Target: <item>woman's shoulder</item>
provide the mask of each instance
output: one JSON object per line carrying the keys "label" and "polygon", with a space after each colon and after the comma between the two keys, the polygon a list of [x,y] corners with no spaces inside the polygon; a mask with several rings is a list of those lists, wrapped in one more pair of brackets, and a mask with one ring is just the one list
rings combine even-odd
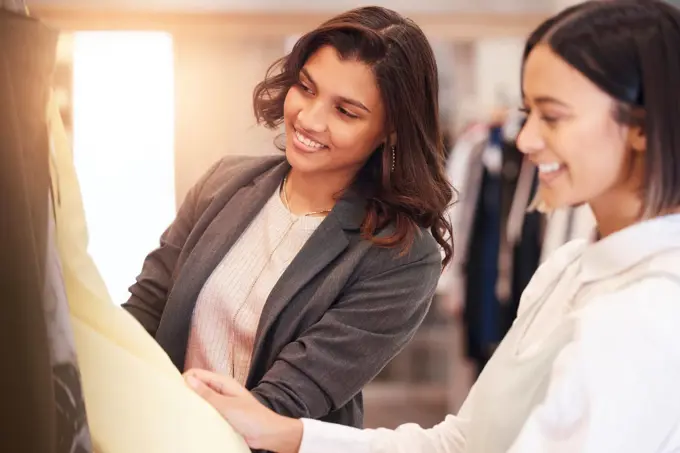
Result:
{"label": "woman's shoulder", "polygon": [[442,247],[437,242],[431,232],[425,228],[419,227],[414,238],[412,246],[416,251],[416,254],[420,256],[435,256],[441,257],[443,252]]}
{"label": "woman's shoulder", "polygon": [[[443,252],[441,247],[427,229],[418,229],[412,241],[406,249],[399,246],[385,247],[370,243],[364,266],[359,269],[360,273],[368,272],[372,274],[376,274],[401,270],[402,271],[412,270],[417,273],[422,273],[423,277],[430,274],[438,276],[441,274],[441,267]],[[383,234],[390,234],[384,230]]]}
{"label": "woman's shoulder", "polygon": [[417,234],[413,241],[407,249],[397,246],[387,247],[372,243],[367,239],[362,239],[355,244],[360,257],[358,261],[349,261],[355,263],[351,270],[348,285],[352,287],[356,284],[374,294],[381,294],[385,297],[399,294],[399,303],[410,309],[416,306],[424,307],[429,306],[441,275],[442,265],[442,256],[439,245],[428,231],[423,230]]}
{"label": "woman's shoulder", "polygon": [[604,358],[619,351],[623,354],[631,354],[631,351],[642,349],[647,353],[662,354],[666,363],[675,367],[676,372],[680,372],[680,344],[677,340],[677,321],[680,317],[680,282],[660,275],[651,274],[611,292],[597,296],[581,309],[577,310],[573,315],[577,325],[577,338],[587,351],[601,351],[600,357]]}
{"label": "woman's shoulder", "polygon": [[609,338],[619,333],[620,341],[645,341],[659,350],[672,345],[666,354],[672,355],[676,365],[680,367],[680,345],[677,341],[677,321],[680,317],[680,249],[668,249],[609,279],[607,289],[600,294],[594,296],[573,314],[578,323],[580,340],[592,346],[603,341],[603,335]]}
{"label": "woman's shoulder", "polygon": [[253,173],[253,171],[257,173],[263,173],[272,168],[284,162],[286,157],[282,154],[276,154],[274,155],[257,156],[247,155],[228,155],[223,157],[214,164],[206,173],[207,179],[222,179],[231,175],[243,172]]}
{"label": "woman's shoulder", "polygon": [[661,322],[680,318],[680,260],[680,249],[668,249],[616,275],[609,280],[610,289],[585,306],[581,317],[597,322],[610,322],[614,319],[621,318],[622,323],[628,321],[639,323],[646,319],[652,323]]}
{"label": "woman's shoulder", "polygon": [[280,154],[276,155],[255,156],[243,155],[228,155],[223,157],[213,164],[202,176],[196,184],[195,188],[200,198],[209,198],[224,187],[227,184],[234,181],[241,180],[245,183],[250,182],[254,179],[275,167],[282,164],[285,160],[285,156]]}

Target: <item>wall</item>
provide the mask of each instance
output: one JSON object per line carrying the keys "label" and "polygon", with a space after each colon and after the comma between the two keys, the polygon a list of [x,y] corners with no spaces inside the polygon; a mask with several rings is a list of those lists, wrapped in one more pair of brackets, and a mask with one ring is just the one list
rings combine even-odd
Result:
{"label": "wall", "polygon": [[[255,125],[252,114],[251,95],[255,83],[262,79],[268,65],[283,54],[285,36],[263,33],[260,27],[251,28],[256,33],[252,36],[217,32],[231,27],[215,23],[210,33],[183,32],[175,33],[176,63],[176,161],[177,165],[176,196],[179,203],[196,179],[216,160],[226,154],[261,154],[275,152],[272,143],[275,134]],[[553,10],[553,2],[538,0],[486,0],[475,2],[464,0],[429,0],[425,2],[410,0],[390,0],[363,2],[340,0],[333,2],[319,2],[307,0],[290,0],[283,2],[267,0],[148,0],[142,3],[130,0],[33,0],[29,3],[37,11],[46,6],[76,8],[83,4],[83,10],[142,8],[146,10],[217,11],[251,10],[303,10],[307,13],[340,10],[363,4],[379,4],[405,12],[429,13],[458,11],[533,12]],[[518,84],[518,43],[524,38],[500,38],[496,35],[463,45],[445,44],[437,52],[450,62],[452,67],[443,67],[445,73],[453,73],[453,83],[443,83],[443,102],[459,110],[470,106],[479,115],[496,103],[498,92],[504,92],[512,98]],[[516,18],[486,18],[488,29],[496,33],[503,27],[510,29],[510,34],[523,36],[524,32],[518,32],[525,24]],[[464,24],[436,23],[430,16],[430,30],[436,34],[464,28]],[[536,19],[527,19],[527,24]]]}
{"label": "wall", "polygon": [[[176,49],[176,80],[177,108],[176,155],[177,168],[176,191],[178,203],[183,199],[188,189],[213,162],[227,154],[263,154],[276,152],[272,144],[275,134],[254,124],[251,97],[253,87],[264,75],[269,64],[281,56],[286,48],[286,38],[260,36],[245,38],[211,35],[175,35]],[[443,108],[459,115],[457,121],[482,117],[500,103],[516,104],[519,100],[520,67],[524,36],[514,37],[490,37],[470,42],[434,43],[444,74],[452,77],[453,81],[443,83]],[[284,9],[295,10],[304,6],[310,10],[339,10],[362,4],[381,4],[404,11],[450,11],[458,9],[470,9],[471,2],[460,0],[430,0],[426,2],[415,2],[411,0],[391,0],[367,2],[343,1],[310,3],[306,0],[288,0]],[[156,0],[143,3],[146,7],[181,8],[210,9],[241,9],[247,2],[251,10],[270,6],[280,10],[284,4],[271,0]],[[511,10],[538,11],[545,9],[555,11],[578,2],[574,0],[486,0],[473,3],[478,10],[507,11]],[[126,5],[120,0],[97,0],[96,5]],[[37,4],[59,3],[61,0],[37,0]]]}
{"label": "wall", "polygon": [[176,132],[176,197],[180,203],[187,191],[208,167],[222,156],[229,154],[263,154],[277,152],[273,146],[274,133],[256,125],[252,111],[252,91],[256,83],[262,79],[270,63],[283,55],[283,40],[258,38],[236,40],[211,37],[197,37],[180,35],[175,37],[176,75],[176,109],[177,113]]}
{"label": "wall", "polygon": [[579,0],[552,0],[554,13],[568,7],[583,2]]}
{"label": "wall", "polygon": [[521,57],[525,42],[525,38],[492,38],[475,41],[475,53],[476,57],[475,64],[474,80],[476,81],[477,91],[476,101],[479,108],[483,111],[489,111],[497,106],[510,104],[514,105],[519,102],[520,94],[520,83]]}
{"label": "wall", "polygon": [[[285,39],[258,37],[237,39],[229,37],[176,35],[176,161],[177,165],[176,194],[178,203],[182,201],[188,189],[214,161],[227,154],[264,154],[277,152],[272,143],[276,134],[255,124],[252,112],[252,91],[256,83],[262,79],[269,64],[284,54],[286,47],[291,45]],[[486,118],[491,110],[503,101],[515,105],[519,99],[519,70],[524,38],[490,38],[469,42],[451,42],[431,41],[438,57],[442,81],[442,108],[446,121],[454,127],[470,119]]]}
{"label": "wall", "polygon": [[204,11],[296,11],[341,11],[363,5],[374,5],[386,7],[405,12],[451,12],[464,11],[487,12],[552,12],[552,2],[545,0],[477,0],[473,2],[468,0],[429,0],[425,1],[409,0],[375,0],[367,1],[345,0],[323,1],[309,0],[146,0],[142,3],[137,0],[31,0],[29,4],[40,6],[79,6],[87,8],[163,10]]}

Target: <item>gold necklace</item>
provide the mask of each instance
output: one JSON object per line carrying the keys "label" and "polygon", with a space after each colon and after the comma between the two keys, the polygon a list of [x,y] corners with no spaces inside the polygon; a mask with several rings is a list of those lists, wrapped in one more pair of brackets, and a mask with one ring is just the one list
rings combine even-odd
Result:
{"label": "gold necklace", "polygon": [[[260,270],[257,276],[250,285],[246,296],[242,303],[239,305],[232,316],[232,326],[230,334],[230,374],[234,379],[238,378],[235,373],[236,349],[235,345],[236,341],[235,327],[239,315],[249,299],[254,288],[258,282],[267,266],[266,263]],[[267,263],[269,263],[287,235],[300,217],[328,214],[331,210],[316,211],[301,215],[297,218],[294,217],[290,209],[286,191],[287,183],[287,175],[285,175],[281,189],[283,197],[284,204],[290,216],[290,222],[282,235],[281,239],[268,256]]]}
{"label": "gold necklace", "polygon": [[[293,215],[290,206],[287,195],[287,181],[288,175],[286,175],[283,180],[282,193],[283,191],[283,200],[286,207],[292,216]],[[316,215],[327,214],[331,212],[331,209],[325,209],[327,210],[315,211],[300,215],[303,217],[314,216]]]}
{"label": "gold necklace", "polygon": [[[267,259],[255,278],[249,286],[246,296],[237,308],[232,316],[232,323],[230,335],[231,339],[230,344],[230,355],[231,361],[230,365],[231,377],[238,379],[235,373],[236,351],[236,336],[235,329],[237,320],[242,310],[246,305],[255,287],[258,283],[268,265],[288,234],[296,223],[297,219],[291,218],[288,225],[281,236],[281,237],[274,249],[269,253]],[[247,377],[248,372],[247,370],[246,375]]]}

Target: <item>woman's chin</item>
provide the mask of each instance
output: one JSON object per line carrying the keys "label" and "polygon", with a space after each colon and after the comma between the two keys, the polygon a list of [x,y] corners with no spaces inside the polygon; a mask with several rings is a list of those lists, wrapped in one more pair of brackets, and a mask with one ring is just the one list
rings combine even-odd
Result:
{"label": "woman's chin", "polygon": [[585,201],[581,201],[574,199],[561,198],[551,194],[543,194],[539,192],[529,205],[528,210],[539,212],[545,214],[549,214],[554,211],[567,208],[576,208],[588,203]]}
{"label": "woman's chin", "polygon": [[304,151],[297,148],[294,145],[290,144],[286,148],[285,153],[288,163],[297,171],[308,173],[322,170],[323,166],[319,154]]}

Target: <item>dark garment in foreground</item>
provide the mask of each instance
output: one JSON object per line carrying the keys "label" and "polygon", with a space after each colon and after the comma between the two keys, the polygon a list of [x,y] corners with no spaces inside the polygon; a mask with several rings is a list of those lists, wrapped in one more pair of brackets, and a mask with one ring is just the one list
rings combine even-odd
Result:
{"label": "dark garment in foreground", "polygon": [[51,76],[55,62],[58,33],[47,28],[38,21],[0,9],[0,252],[0,288],[3,311],[0,321],[0,354],[6,366],[0,374],[0,409],[3,421],[0,425],[0,451],[35,453],[88,453],[92,451],[73,340],[67,303],[54,237],[50,190],[48,126],[46,121],[47,101],[50,91]]}

